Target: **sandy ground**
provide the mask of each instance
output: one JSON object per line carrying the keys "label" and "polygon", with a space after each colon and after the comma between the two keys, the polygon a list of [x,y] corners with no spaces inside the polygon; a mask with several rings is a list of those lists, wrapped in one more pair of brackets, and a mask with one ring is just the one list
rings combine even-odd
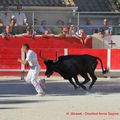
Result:
{"label": "sandy ground", "polygon": [[29,84],[27,84],[23,81],[20,81],[19,78],[15,77],[4,77],[0,78],[0,120],[120,120],[120,80],[119,78],[109,79],[104,78],[104,79],[99,78],[92,90],[89,93],[84,91],[81,89],[79,89],[75,91],[69,82],[61,79],[57,77],[51,78],[47,80],[47,88],[45,89],[46,93],[46,97],[39,97],[35,96],[36,92],[35,92],[33,87]]}

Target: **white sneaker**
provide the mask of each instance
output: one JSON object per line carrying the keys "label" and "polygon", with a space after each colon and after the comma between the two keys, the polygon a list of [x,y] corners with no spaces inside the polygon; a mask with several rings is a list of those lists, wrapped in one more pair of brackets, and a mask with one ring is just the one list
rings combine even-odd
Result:
{"label": "white sneaker", "polygon": [[43,91],[42,93],[39,93],[35,96],[45,96],[45,93]]}
{"label": "white sneaker", "polygon": [[41,79],[40,82],[41,87],[46,88],[47,85],[45,79]]}

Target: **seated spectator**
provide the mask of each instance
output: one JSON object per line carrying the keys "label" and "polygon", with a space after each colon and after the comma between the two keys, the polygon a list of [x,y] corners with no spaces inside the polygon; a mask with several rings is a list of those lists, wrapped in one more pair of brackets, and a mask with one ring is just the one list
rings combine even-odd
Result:
{"label": "seated spectator", "polygon": [[45,37],[51,36],[51,37],[56,35],[50,33],[47,31],[46,30],[42,36]]}
{"label": "seated spectator", "polygon": [[88,19],[86,19],[85,27],[84,28],[85,34],[90,35],[94,34],[93,33],[93,29],[91,23],[92,22]]}
{"label": "seated spectator", "polygon": [[64,27],[62,33],[61,33],[55,36],[60,37],[70,37],[69,33],[69,29],[66,27]]}
{"label": "seated spectator", "polygon": [[62,33],[63,28],[64,24],[65,23],[61,20],[59,20],[56,22],[56,26],[54,27],[52,33],[53,31],[53,34],[57,35],[61,33]]}
{"label": "seated spectator", "polygon": [[103,34],[104,48],[108,49],[108,48],[112,47],[108,44],[111,42],[112,29],[112,26],[109,26],[109,20],[105,18],[103,21],[103,25],[100,29],[101,34]]}
{"label": "seated spectator", "polygon": [[96,35],[101,37],[102,39],[103,37],[103,33],[102,35],[98,28],[97,28],[93,30],[93,35],[91,36],[95,36]]}
{"label": "seated spectator", "polygon": [[88,40],[92,37],[90,35],[86,35],[84,29],[80,29],[79,32],[78,36],[80,36],[76,38],[80,39],[80,41],[83,45],[86,44],[87,40]]}
{"label": "seated spectator", "polygon": [[92,36],[92,47],[95,48],[100,49],[104,48],[103,35],[102,36],[101,31],[100,33],[98,28],[97,27],[94,31],[93,35]]}
{"label": "seated spectator", "polygon": [[70,29],[71,24],[72,26],[73,24],[72,18],[68,18],[67,25]]}
{"label": "seated spectator", "polygon": [[[20,11],[22,10],[22,5],[18,5],[17,8],[17,12],[14,12],[12,16],[12,18],[16,19],[16,22],[19,28],[19,32],[20,34],[23,33],[24,29],[27,25],[28,26],[27,18],[24,12]],[[24,26],[25,24],[25,27]]]}
{"label": "seated spectator", "polygon": [[97,34],[99,33],[99,29],[97,28],[93,30],[93,35],[94,33]]}
{"label": "seated spectator", "polygon": [[15,19],[11,19],[9,27],[10,26],[12,30],[12,35],[18,34],[17,30],[18,32],[18,30],[17,26],[16,21]]}
{"label": "seated spectator", "polygon": [[3,23],[0,17],[0,27],[3,27]]}
{"label": "seated spectator", "polygon": [[44,19],[41,23],[39,30],[40,34],[45,34],[46,30],[48,33],[51,33],[50,27],[49,29],[46,19],[45,21]]}
{"label": "seated spectator", "polygon": [[75,36],[76,35],[77,29],[75,25],[71,25],[69,29],[69,35],[71,36]]}
{"label": "seated spectator", "polygon": [[32,28],[33,27],[27,26],[26,31],[25,33],[19,34],[15,36],[32,36],[33,37],[34,36]]}
{"label": "seated spectator", "polygon": [[0,35],[3,31],[4,27],[2,21],[0,19]]}
{"label": "seated spectator", "polygon": [[8,26],[10,25],[6,26],[5,30],[6,31],[1,34],[3,38],[4,37],[12,36],[12,30],[10,26]]}
{"label": "seated spectator", "polygon": [[100,29],[100,31],[103,35],[107,36],[105,35],[111,35],[112,33],[112,26],[109,26],[109,20],[105,18],[103,21],[103,25]]}
{"label": "seated spectator", "polygon": [[26,30],[26,35],[31,36],[33,35],[33,31],[31,26],[30,28],[29,25]]}
{"label": "seated spectator", "polygon": [[[38,19],[36,18],[34,18],[34,29],[36,32],[36,34],[39,33],[38,27],[39,29],[38,24]],[[32,23],[28,23],[31,25],[33,25],[33,21],[30,22]]]}
{"label": "seated spectator", "polygon": [[17,27],[16,29],[17,25],[15,19],[11,19],[10,24],[6,26],[5,30],[6,31],[2,33],[3,38],[4,37],[11,36],[17,34],[16,31],[17,31]]}
{"label": "seated spectator", "polygon": [[9,9],[8,6],[4,6],[3,10],[5,11],[1,13],[0,16],[0,21],[1,27],[3,25],[4,26],[8,26],[10,24],[11,16],[12,18],[12,13],[10,11],[8,12]]}
{"label": "seated spectator", "polygon": [[12,14],[10,11],[8,12],[9,9],[8,6],[3,6],[3,10],[5,11],[1,12],[0,17],[0,33],[2,33],[7,25],[11,24],[10,23],[11,18]]}

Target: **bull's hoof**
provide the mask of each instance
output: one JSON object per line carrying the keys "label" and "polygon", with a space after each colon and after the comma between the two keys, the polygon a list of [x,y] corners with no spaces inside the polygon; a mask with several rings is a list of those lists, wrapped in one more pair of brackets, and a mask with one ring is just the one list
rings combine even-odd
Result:
{"label": "bull's hoof", "polygon": [[84,90],[87,91],[87,88],[83,85],[78,86],[80,87]]}

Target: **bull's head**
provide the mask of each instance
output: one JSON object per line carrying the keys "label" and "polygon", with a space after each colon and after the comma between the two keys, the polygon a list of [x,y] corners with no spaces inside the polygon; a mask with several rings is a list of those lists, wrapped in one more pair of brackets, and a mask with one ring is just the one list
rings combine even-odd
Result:
{"label": "bull's head", "polygon": [[42,53],[41,52],[40,50],[40,56],[44,61],[45,66],[46,64],[46,70],[45,74],[48,78],[49,77],[54,73],[55,69],[55,65],[58,60],[57,53],[56,51],[56,60],[48,60],[47,58],[43,57]]}

